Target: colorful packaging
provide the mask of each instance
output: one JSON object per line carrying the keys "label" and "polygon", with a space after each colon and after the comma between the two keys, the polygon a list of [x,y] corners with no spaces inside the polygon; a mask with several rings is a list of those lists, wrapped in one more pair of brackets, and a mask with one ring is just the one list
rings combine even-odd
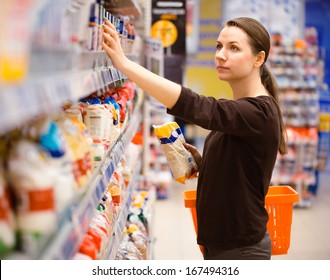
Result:
{"label": "colorful packaging", "polygon": [[191,153],[182,144],[185,140],[181,130],[179,126],[176,122],[170,122],[160,125],[153,125],[155,134],[159,139],[167,160],[173,176],[176,181],[185,184],[186,180],[195,177],[197,173],[198,168],[196,163]]}
{"label": "colorful packaging", "polygon": [[87,129],[85,124],[75,119],[62,118],[57,121],[59,127],[63,133],[63,135],[68,147],[69,156],[72,164],[73,172],[75,180],[75,188],[78,189],[85,187],[86,182],[90,176],[93,170],[93,165],[92,150],[88,138],[86,134]]}
{"label": "colorful packaging", "polygon": [[75,192],[75,179],[73,173],[73,169],[69,155],[68,151],[68,147],[63,138],[63,133],[55,122],[49,120],[44,122],[44,128],[40,135],[39,144],[49,153],[48,159],[50,164],[53,168],[57,175],[55,175],[54,187],[55,195],[56,210],[58,213],[64,210],[67,206],[74,196]]}

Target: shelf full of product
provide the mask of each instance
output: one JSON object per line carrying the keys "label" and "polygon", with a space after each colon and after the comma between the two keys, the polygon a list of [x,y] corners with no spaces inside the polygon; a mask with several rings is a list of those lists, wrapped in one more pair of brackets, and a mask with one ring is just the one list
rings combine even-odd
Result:
{"label": "shelf full of product", "polygon": [[[0,227],[0,254],[2,258],[52,259],[97,258],[115,259],[121,246],[128,215],[130,215],[141,170],[141,144],[132,143],[141,130],[144,94],[112,66],[111,61],[100,47],[100,32],[104,16],[117,26],[127,56],[136,57],[134,41],[134,27],[129,16],[115,16],[105,9],[102,1],[87,0],[78,2],[69,0],[51,1],[31,1],[24,4],[5,0],[1,15],[23,14],[8,27],[0,27],[0,37],[3,44],[0,50],[0,102],[1,106],[0,131]],[[91,253],[91,240],[98,250],[92,254],[85,254],[87,241]],[[11,48],[13,41],[21,47],[14,55]],[[26,30],[26,35],[18,40],[19,32]],[[145,200],[149,199],[148,191],[142,190]],[[133,1],[125,1],[125,5],[131,5]],[[116,9],[123,8],[123,2]]]}
{"label": "shelf full of product", "polygon": [[283,156],[278,156],[275,166],[272,179],[271,184],[275,185],[284,184],[290,184],[297,190],[300,195],[300,201],[295,206],[308,207],[311,205],[313,196],[310,190],[311,186],[316,185],[316,173],[319,167],[319,162],[321,161],[319,135],[320,112],[319,93],[320,85],[324,84],[320,79],[322,69],[320,61],[316,30],[312,28],[306,28],[306,38],[293,40],[291,43],[283,42],[281,34],[273,34],[272,50],[269,59],[269,64],[278,84],[279,90],[279,100],[287,133],[287,137],[288,153]]}

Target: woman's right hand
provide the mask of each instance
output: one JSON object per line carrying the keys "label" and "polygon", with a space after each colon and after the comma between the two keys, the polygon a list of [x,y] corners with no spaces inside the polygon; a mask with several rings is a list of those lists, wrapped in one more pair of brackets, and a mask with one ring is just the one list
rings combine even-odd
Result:
{"label": "woman's right hand", "polygon": [[125,62],[128,60],[124,53],[124,52],[121,45],[119,35],[115,27],[109,20],[105,19],[104,18],[104,22],[102,35],[103,41],[101,45],[110,58],[114,67],[119,70],[123,67]]}
{"label": "woman's right hand", "polygon": [[197,148],[194,146],[185,142],[182,142],[184,147],[189,151],[190,151],[198,167],[199,170],[201,165],[202,159],[202,157]]}

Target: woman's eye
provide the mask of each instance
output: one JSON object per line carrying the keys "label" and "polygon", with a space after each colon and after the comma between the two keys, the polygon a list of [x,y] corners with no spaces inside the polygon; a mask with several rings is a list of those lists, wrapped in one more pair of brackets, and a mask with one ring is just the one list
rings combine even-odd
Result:
{"label": "woman's eye", "polygon": [[232,47],[231,45],[231,49],[235,51],[239,50],[238,49],[237,47],[233,45]]}
{"label": "woman's eye", "polygon": [[223,46],[218,44],[216,47],[217,50],[220,50],[222,47]]}

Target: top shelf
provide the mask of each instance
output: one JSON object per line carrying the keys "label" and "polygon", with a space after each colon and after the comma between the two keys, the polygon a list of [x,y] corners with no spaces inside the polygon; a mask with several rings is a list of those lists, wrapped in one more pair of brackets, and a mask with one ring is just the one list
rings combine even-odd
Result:
{"label": "top shelf", "polygon": [[104,5],[105,9],[109,11],[114,14],[120,14],[126,16],[132,16],[137,17],[141,16],[141,10],[139,6],[135,0],[110,0],[106,1],[105,1]]}

